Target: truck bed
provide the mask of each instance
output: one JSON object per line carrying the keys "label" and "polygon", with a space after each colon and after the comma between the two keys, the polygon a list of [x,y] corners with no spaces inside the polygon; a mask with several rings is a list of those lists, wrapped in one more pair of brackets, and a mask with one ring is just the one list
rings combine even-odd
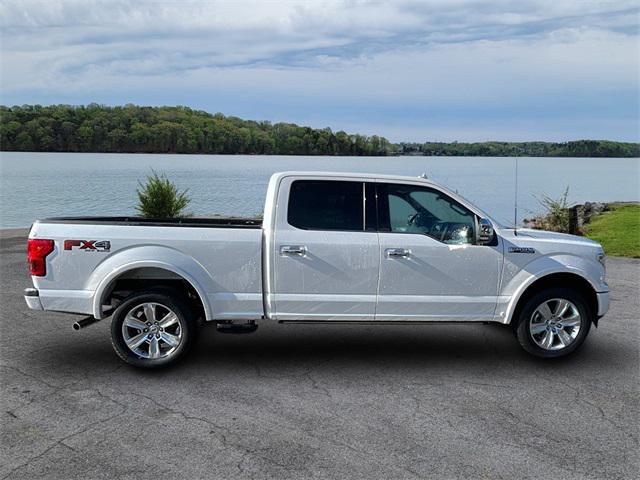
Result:
{"label": "truck bed", "polygon": [[156,219],[133,216],[114,217],[86,216],[88,217],[79,216],[77,217],[56,217],[39,220],[40,223],[50,223],[108,225],[137,226],[189,227],[218,228],[239,228],[260,229],[262,225],[262,219],[256,218],[222,217],[203,218],[199,217],[190,217],[166,219]]}
{"label": "truck bed", "polygon": [[[163,280],[181,278],[196,286],[205,307],[207,319],[259,318],[263,315],[261,263],[262,237],[262,220],[220,217],[202,218],[149,219],[132,216],[128,217],[59,217],[35,221],[31,229],[30,238],[54,240],[55,248],[47,257],[46,275],[33,277],[34,287],[40,291],[40,300],[44,309],[69,311],[96,315],[102,307],[102,295],[111,289],[115,280],[150,278]],[[80,248],[87,244],[94,248]]]}

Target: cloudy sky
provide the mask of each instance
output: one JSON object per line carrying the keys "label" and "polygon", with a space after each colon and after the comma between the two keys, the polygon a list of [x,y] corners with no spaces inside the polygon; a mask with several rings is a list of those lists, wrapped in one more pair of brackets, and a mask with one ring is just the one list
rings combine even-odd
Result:
{"label": "cloudy sky", "polygon": [[300,1],[188,1],[4,0],[0,3],[1,53],[1,103],[7,105],[31,103],[180,105],[252,119],[292,122],[368,134],[379,133],[394,141],[457,140],[564,140],[587,138],[639,141],[640,10],[637,1],[546,0]]}

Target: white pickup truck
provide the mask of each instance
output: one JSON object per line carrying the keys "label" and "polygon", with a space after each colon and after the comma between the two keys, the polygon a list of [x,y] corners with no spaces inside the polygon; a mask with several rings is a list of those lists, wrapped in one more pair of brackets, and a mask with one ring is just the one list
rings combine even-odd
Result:
{"label": "white pickup truck", "polygon": [[35,221],[28,239],[28,260],[34,288],[24,291],[30,309],[58,311],[89,315],[73,325],[77,330],[111,315],[112,344],[122,360],[139,367],[154,367],[172,363],[188,351],[204,321],[215,323],[219,331],[231,333],[253,332],[261,320],[285,323],[391,323],[492,322],[511,326],[525,351],[541,357],[557,357],[573,352],[583,343],[592,325],[609,310],[609,289],[605,279],[604,251],[598,243],[581,237],[542,231],[503,228],[458,194],[423,178],[337,173],[284,172],[273,175],[268,186],[263,220],[221,219],[61,218]]}

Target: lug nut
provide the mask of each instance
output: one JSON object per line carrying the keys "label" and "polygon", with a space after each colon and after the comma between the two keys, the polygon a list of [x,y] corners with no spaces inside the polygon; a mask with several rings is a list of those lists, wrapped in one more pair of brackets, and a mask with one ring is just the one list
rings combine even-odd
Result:
{"label": "lug nut", "polygon": [[156,334],[156,339],[159,339],[160,338],[160,334]]}
{"label": "lug nut", "polygon": [[154,336],[151,334],[150,334],[146,337],[149,339],[150,339]]}
{"label": "lug nut", "polygon": [[148,328],[144,328],[143,332],[144,330],[144,332],[148,332]]}

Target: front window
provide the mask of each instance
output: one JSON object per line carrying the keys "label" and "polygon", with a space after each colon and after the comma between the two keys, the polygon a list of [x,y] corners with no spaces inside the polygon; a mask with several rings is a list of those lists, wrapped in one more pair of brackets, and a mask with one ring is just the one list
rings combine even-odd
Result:
{"label": "front window", "polygon": [[381,230],[397,233],[411,233],[427,235],[441,242],[448,244],[473,244],[475,239],[475,215],[461,204],[439,191],[426,187],[398,184],[380,184],[380,198]]}

